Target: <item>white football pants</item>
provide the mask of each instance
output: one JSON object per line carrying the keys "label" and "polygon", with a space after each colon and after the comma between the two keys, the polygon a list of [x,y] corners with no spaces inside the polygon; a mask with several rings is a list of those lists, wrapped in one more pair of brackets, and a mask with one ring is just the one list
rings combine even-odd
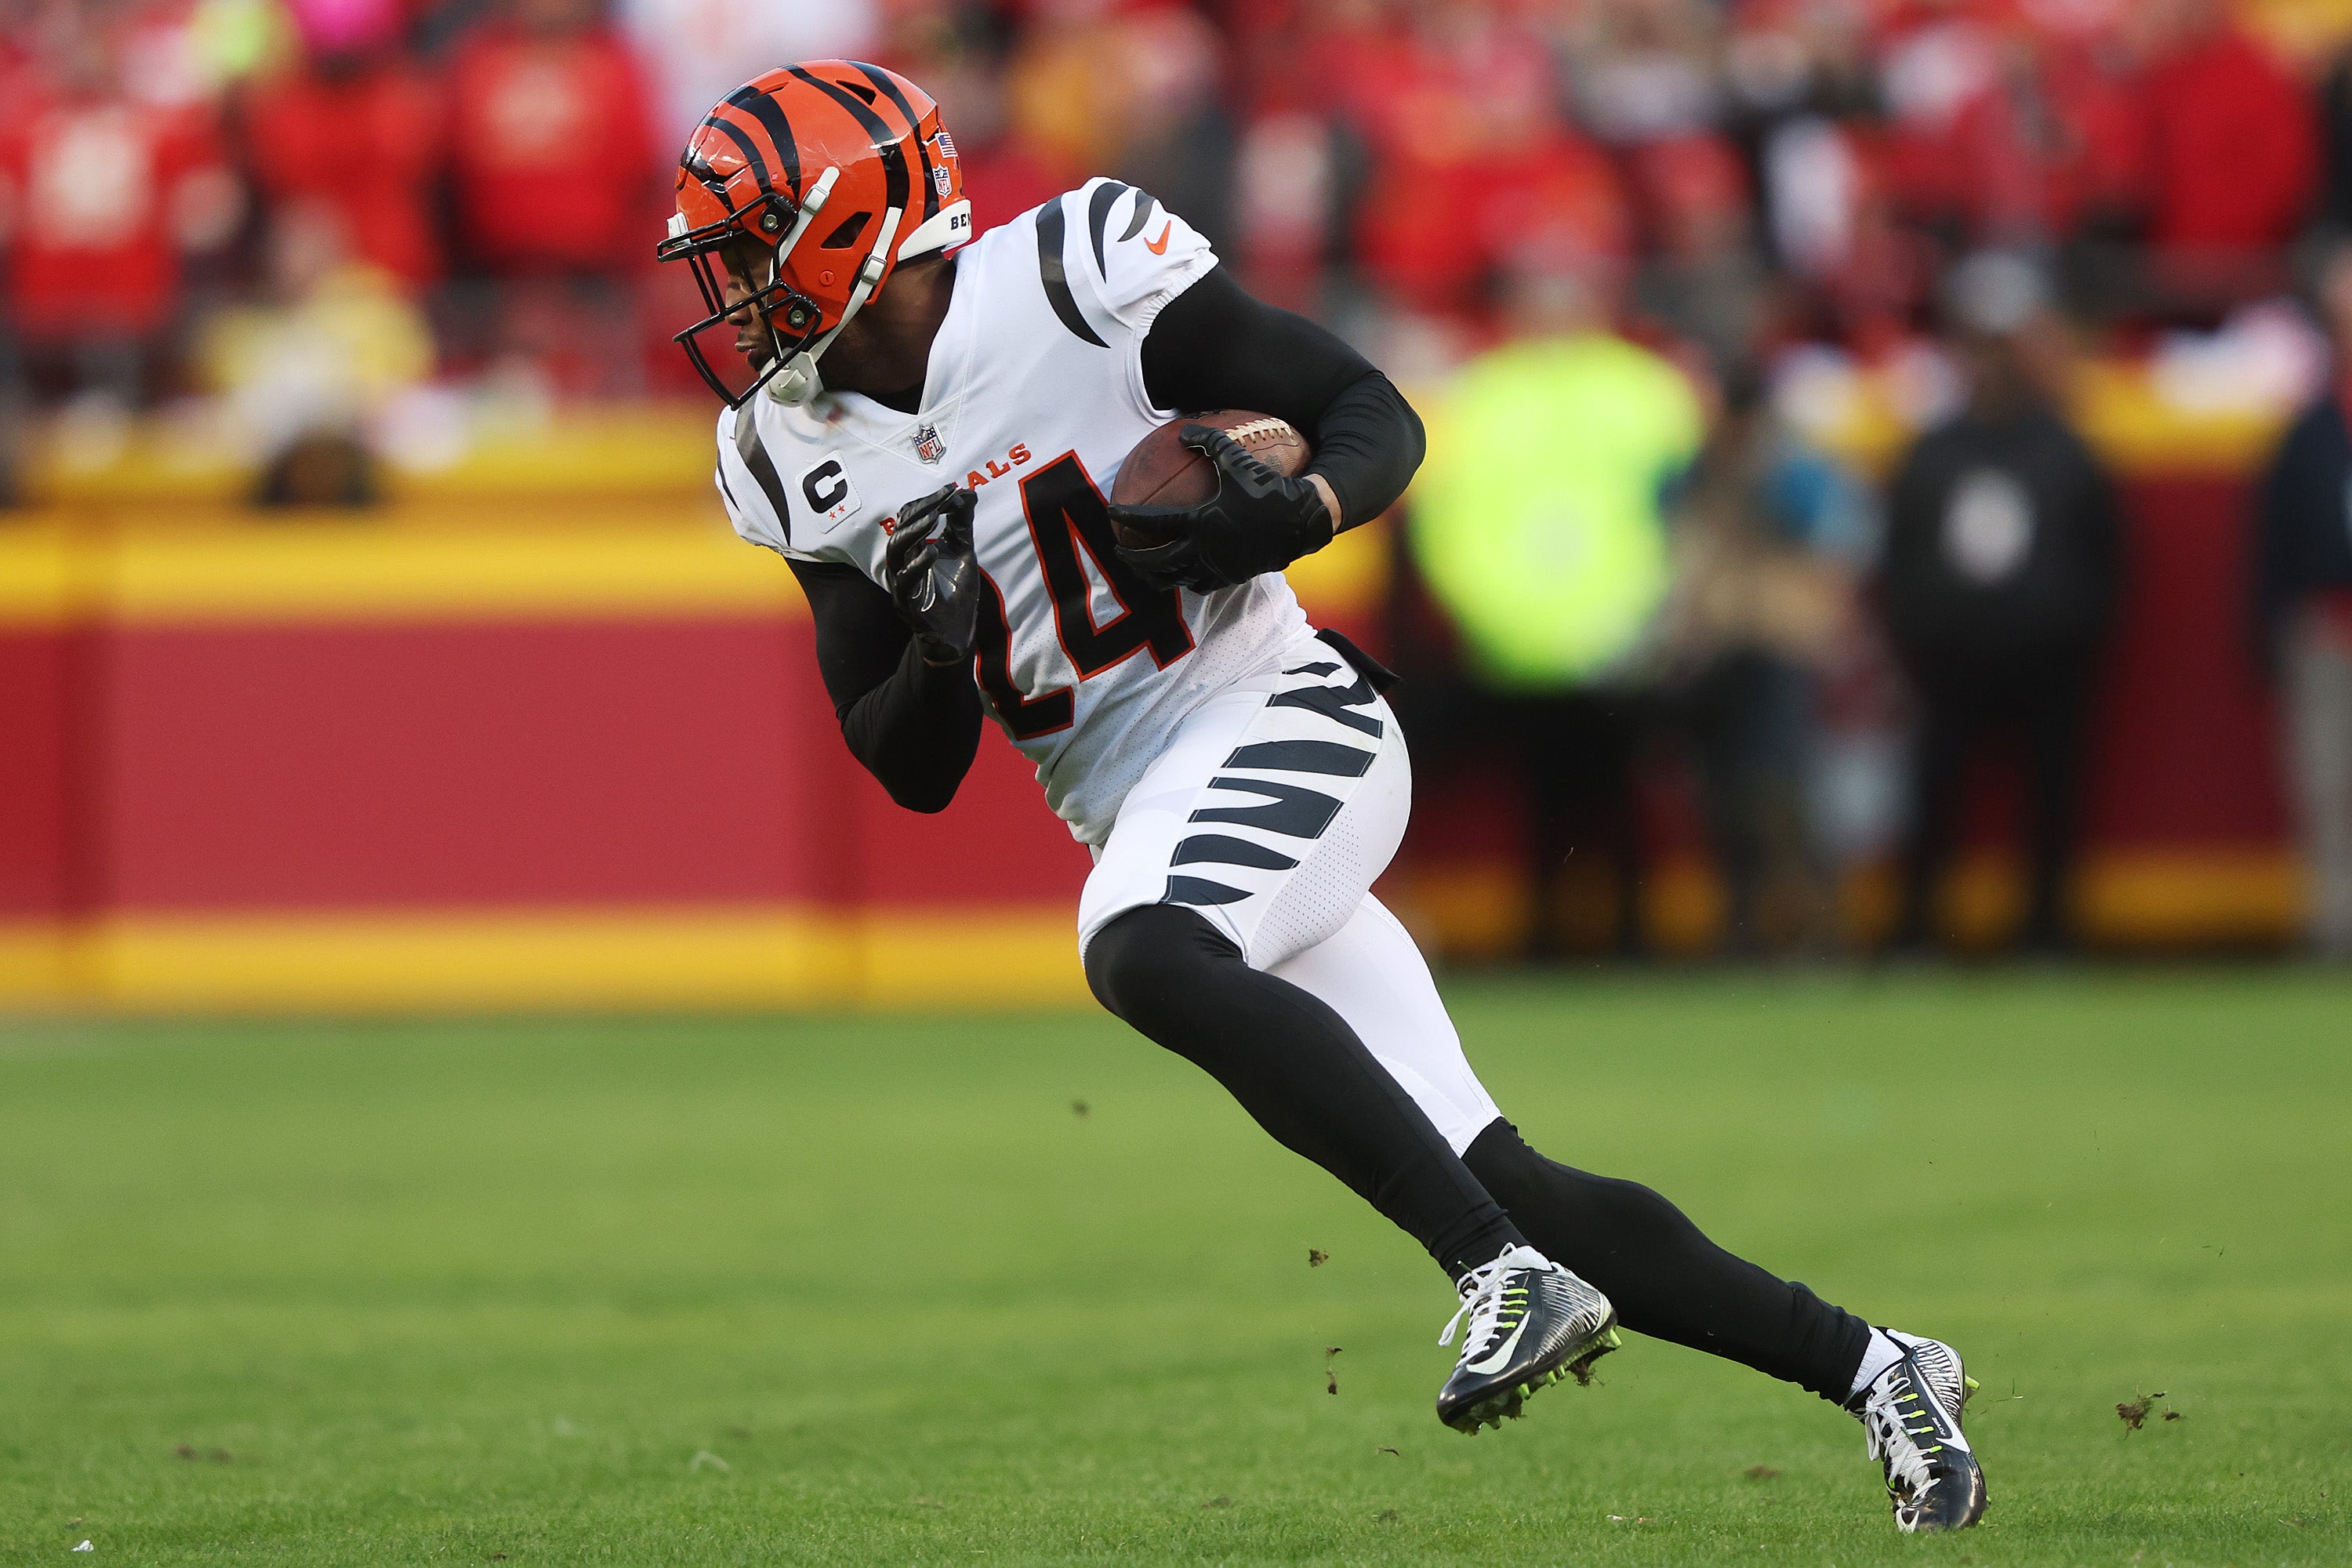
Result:
{"label": "white football pants", "polygon": [[1459,1154],[1501,1113],[1469,1066],[1423,957],[1403,927],[1369,891],[1399,846],[1411,809],[1411,764],[1403,737],[1388,705],[1331,645],[1307,637],[1265,668],[1210,699],[1182,723],[1124,800],[1080,899],[1080,952],[1112,918],[1138,907],[1165,902],[1190,906],[1236,944],[1248,964],[1302,987],[1335,1009]]}

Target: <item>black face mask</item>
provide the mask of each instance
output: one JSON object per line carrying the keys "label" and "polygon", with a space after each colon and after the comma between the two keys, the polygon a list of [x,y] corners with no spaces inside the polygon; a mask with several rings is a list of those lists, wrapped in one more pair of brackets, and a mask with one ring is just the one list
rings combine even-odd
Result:
{"label": "black face mask", "polygon": [[[657,261],[685,260],[693,273],[709,314],[673,336],[706,384],[731,408],[740,407],[819,334],[823,313],[815,302],[778,279],[730,303],[721,254],[730,244],[752,245],[750,235],[769,231],[789,235],[797,213],[786,198],[772,194],[719,221],[664,240],[656,248]],[[753,312],[763,329],[761,345],[748,353],[736,347],[737,331],[746,311]],[[714,343],[709,337],[713,332],[725,334]]]}

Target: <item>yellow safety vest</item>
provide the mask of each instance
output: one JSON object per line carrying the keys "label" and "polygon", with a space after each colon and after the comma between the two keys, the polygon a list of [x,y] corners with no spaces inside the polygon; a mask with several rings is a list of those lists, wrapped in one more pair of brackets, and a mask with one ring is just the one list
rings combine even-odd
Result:
{"label": "yellow safety vest", "polygon": [[1543,690],[1584,684],[1631,651],[1664,600],[1669,585],[1668,550],[1661,511],[1661,490],[1691,461],[1702,438],[1702,413],[1685,376],[1662,357],[1613,335],[1593,334],[1512,344],[1468,364],[1431,420],[1429,455],[1412,492],[1411,540],[1419,569],[1461,632],[1474,673],[1503,689]]}

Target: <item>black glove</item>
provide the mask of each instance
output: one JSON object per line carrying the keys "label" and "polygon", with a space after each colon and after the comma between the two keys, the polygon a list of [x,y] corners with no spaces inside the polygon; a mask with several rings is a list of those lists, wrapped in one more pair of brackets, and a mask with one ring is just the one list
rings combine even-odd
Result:
{"label": "black glove", "polygon": [[1247,451],[1227,433],[1195,423],[1179,432],[1180,444],[1208,458],[1219,472],[1219,489],[1212,499],[1191,508],[1110,506],[1113,522],[1148,534],[1177,535],[1167,543],[1143,548],[1118,545],[1118,555],[1155,587],[1186,586],[1203,593],[1236,584],[1262,574],[1277,571],[1330,542],[1336,523],[1317,488],[1303,477],[1286,477]]}
{"label": "black glove", "polygon": [[977,494],[951,484],[899,508],[886,550],[883,584],[901,618],[913,629],[924,662],[942,666],[968,660],[972,656],[981,583],[973,545],[972,521]]}

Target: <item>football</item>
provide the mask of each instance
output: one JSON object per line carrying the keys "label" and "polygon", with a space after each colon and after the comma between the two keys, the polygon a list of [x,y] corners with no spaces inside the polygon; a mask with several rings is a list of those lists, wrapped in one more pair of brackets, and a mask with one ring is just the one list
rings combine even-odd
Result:
{"label": "football", "polygon": [[[1217,472],[1209,459],[1180,444],[1179,434],[1187,425],[1198,423],[1226,431],[1249,452],[1286,476],[1299,473],[1312,455],[1308,444],[1296,428],[1279,417],[1250,411],[1226,409],[1181,416],[1153,430],[1134,447],[1118,470],[1111,499],[1115,505],[1186,507],[1209,500],[1217,491]],[[1166,542],[1166,538],[1113,524],[1120,542],[1133,548],[1148,548]]]}

